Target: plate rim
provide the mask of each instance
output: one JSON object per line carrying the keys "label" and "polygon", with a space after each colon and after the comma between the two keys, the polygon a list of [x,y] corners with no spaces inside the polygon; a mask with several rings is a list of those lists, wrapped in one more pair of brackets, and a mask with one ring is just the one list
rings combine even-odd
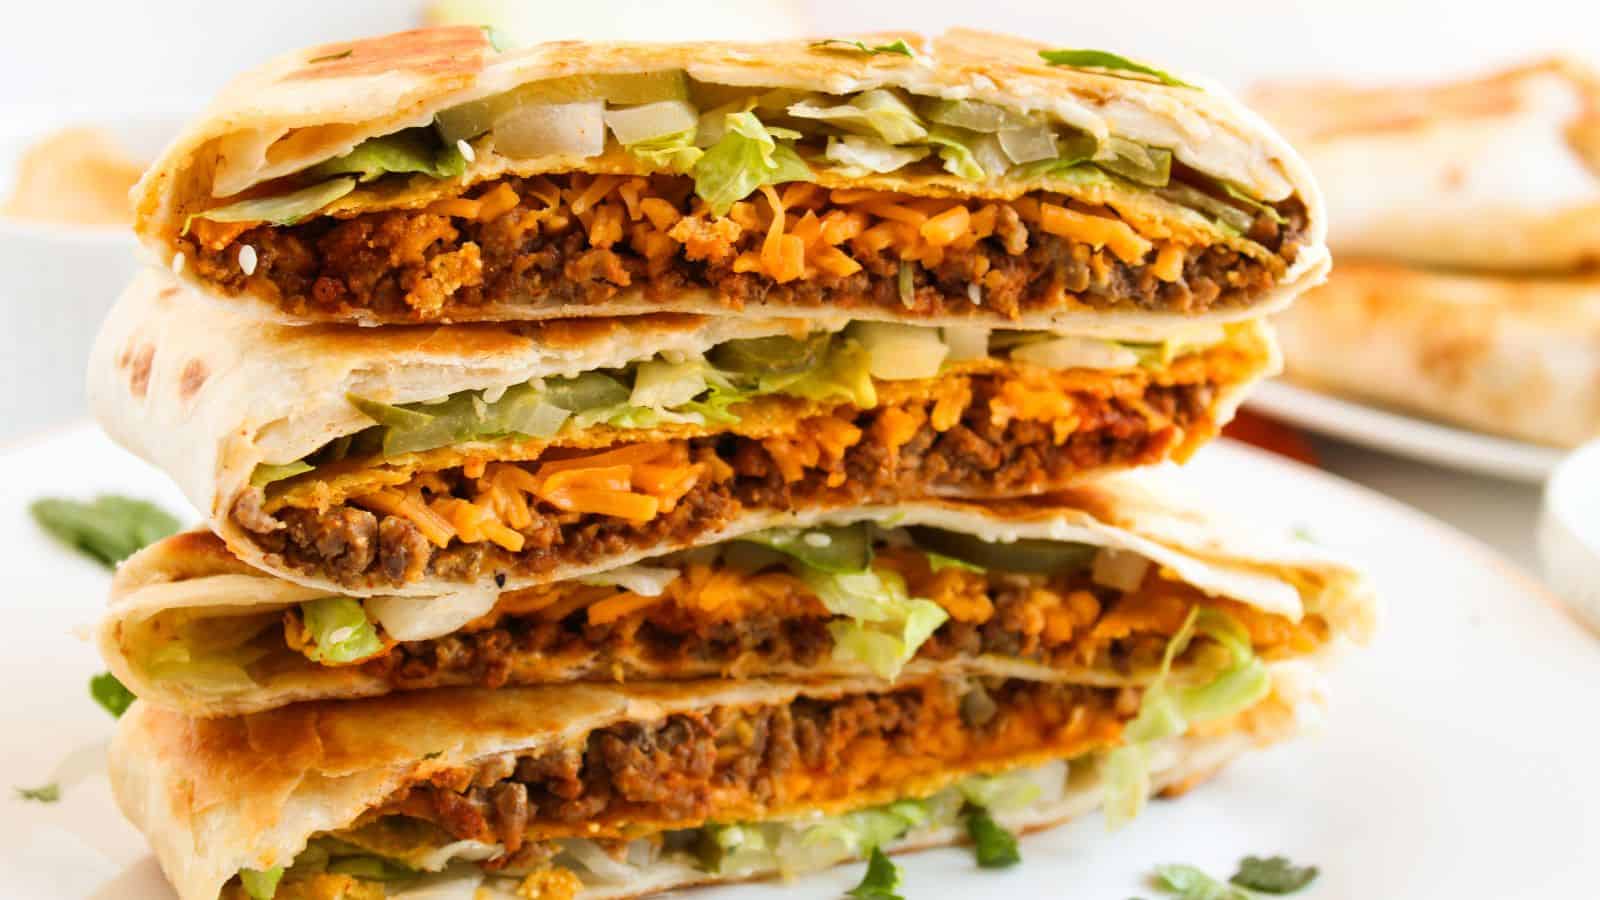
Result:
{"label": "plate rim", "polygon": [[1257,385],[1243,403],[1244,408],[1326,435],[1416,460],[1438,463],[1454,468],[1530,484],[1543,484],[1567,453],[1560,449],[1468,430],[1374,406],[1275,378]]}

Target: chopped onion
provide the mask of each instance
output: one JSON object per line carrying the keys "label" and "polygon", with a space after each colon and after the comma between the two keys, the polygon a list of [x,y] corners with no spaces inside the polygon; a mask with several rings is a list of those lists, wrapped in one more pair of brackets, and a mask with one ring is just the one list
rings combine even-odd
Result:
{"label": "chopped onion", "polygon": [[608,883],[630,883],[637,879],[640,874],[638,868],[625,862],[619,862],[590,840],[578,838],[558,839],[556,843],[594,876],[596,880]]}
{"label": "chopped onion", "polygon": [[968,145],[975,160],[988,176],[997,177],[1005,175],[1009,170],[1012,163],[1004,150],[998,137],[992,134],[981,134],[969,141]]}
{"label": "chopped onion", "polygon": [[1012,163],[1019,164],[1048,159],[1055,159],[1058,154],[1055,134],[1047,124],[1039,123],[1024,127],[1000,131],[997,136],[1002,150]]}
{"label": "chopped onion", "polygon": [[868,353],[868,370],[873,377],[885,380],[906,380],[932,377],[937,374],[949,351],[936,329],[896,323],[876,322],[856,322],[849,331]]}
{"label": "chopped onion", "polygon": [[369,597],[364,601],[367,612],[381,625],[389,636],[400,641],[429,640],[452,632],[492,609],[498,594],[493,588],[473,588],[453,593],[430,597]]}
{"label": "chopped onion", "polygon": [[603,152],[605,141],[604,103],[601,99],[563,104],[532,104],[513,109],[496,120],[493,131],[496,151],[511,158],[525,159],[564,155],[583,157],[596,156]]}
{"label": "chopped onion", "polygon": [[1054,369],[1088,368],[1093,369],[1135,368],[1139,363],[1138,353],[1110,341],[1076,336],[1062,336],[1045,340],[1021,344],[1011,351],[1011,359]]}
{"label": "chopped onion", "polygon": [[411,868],[429,871],[438,871],[445,868],[449,863],[458,861],[475,862],[493,858],[504,853],[504,847],[497,843],[488,843],[472,840],[462,840],[435,847],[423,847],[412,853],[400,856],[400,861]]}
{"label": "chopped onion", "polygon": [[671,567],[656,567],[634,564],[584,576],[577,579],[584,584],[602,586],[618,586],[641,596],[651,597],[660,596],[668,585],[680,576],[680,569]]}
{"label": "chopped onion", "polygon": [[987,358],[989,354],[988,346],[990,329],[974,326],[945,326],[942,330],[943,339],[950,351],[946,361],[953,362]]}
{"label": "chopped onion", "polygon": [[930,149],[924,146],[896,147],[879,138],[850,135],[842,137],[830,137],[825,154],[827,159],[849,169],[880,173],[892,172],[928,156]]}
{"label": "chopped onion", "polygon": [[613,109],[603,112],[604,119],[619,143],[624,146],[693,129],[697,125],[699,114],[692,105],[682,100],[665,100],[622,109]]}
{"label": "chopped onion", "polygon": [[1098,585],[1125,592],[1137,590],[1142,583],[1151,565],[1147,558],[1135,552],[1111,548],[1102,548],[1093,559],[1090,578]]}

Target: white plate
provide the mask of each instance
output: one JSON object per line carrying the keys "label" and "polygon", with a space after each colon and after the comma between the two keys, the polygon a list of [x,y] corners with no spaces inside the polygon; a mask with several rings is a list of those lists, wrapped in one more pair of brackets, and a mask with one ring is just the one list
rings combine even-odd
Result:
{"label": "white plate", "polygon": [[1458,428],[1341,398],[1274,379],[1258,386],[1246,402],[1247,408],[1320,433],[1416,459],[1513,480],[1537,483],[1546,480],[1564,454],[1562,450]]}
{"label": "white plate", "polygon": [[[1157,803],[1128,829],[1108,836],[1097,817],[1023,839],[1024,865],[998,874],[975,869],[969,851],[945,850],[903,858],[906,898],[1041,897],[1104,900],[1160,896],[1142,881],[1156,863],[1191,862],[1225,878],[1245,854],[1281,853],[1321,866],[1322,876],[1303,898],[1594,898],[1593,852],[1600,847],[1600,717],[1594,714],[1600,650],[1536,585],[1466,537],[1376,494],[1247,448],[1225,443],[1203,451],[1188,468],[1161,476],[1204,487],[1229,508],[1274,528],[1304,527],[1318,540],[1367,563],[1386,600],[1384,627],[1374,645],[1336,672],[1334,701],[1323,733],[1248,757],[1177,803]],[[142,841],[116,814],[98,758],[113,723],[86,695],[85,680],[100,667],[91,649],[68,632],[97,615],[107,575],[39,534],[24,513],[27,502],[38,495],[122,491],[182,508],[174,488],[88,427],[78,427],[0,455],[0,538],[8,549],[9,626],[0,633],[0,674],[12,687],[0,695],[0,752],[9,779],[22,786],[48,782],[65,759],[86,773],[65,785],[61,803],[41,806],[9,796],[0,835],[0,894],[21,898],[171,899]],[[860,866],[849,866],[793,884],[807,896],[832,897],[859,879]],[[782,884],[729,887],[709,895],[726,900],[787,896]]]}

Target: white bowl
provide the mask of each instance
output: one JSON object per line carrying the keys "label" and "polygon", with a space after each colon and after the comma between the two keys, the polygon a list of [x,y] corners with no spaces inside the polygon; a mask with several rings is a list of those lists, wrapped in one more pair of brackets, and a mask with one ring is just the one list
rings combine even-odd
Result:
{"label": "white bowl", "polygon": [[[105,313],[141,263],[136,241],[129,228],[113,226],[77,226],[0,217],[0,382],[9,386],[0,402],[0,442],[45,426],[83,417],[85,410],[83,371],[92,340]],[[174,118],[153,118],[136,120],[88,121],[34,120],[15,125],[0,133],[0,196],[9,196],[18,158],[33,142],[58,127],[73,124],[93,125],[104,130],[136,160],[150,161],[177,128]]]}
{"label": "white bowl", "polygon": [[1600,633],[1600,439],[1585,445],[1569,455],[1559,464],[1546,484],[1538,538],[1540,555],[1548,582],[1568,603],[1576,614],[1592,628]]}

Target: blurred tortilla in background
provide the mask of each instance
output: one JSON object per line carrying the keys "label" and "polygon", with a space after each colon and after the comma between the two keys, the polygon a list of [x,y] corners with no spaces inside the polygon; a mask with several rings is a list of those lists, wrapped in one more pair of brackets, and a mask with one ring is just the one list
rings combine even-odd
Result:
{"label": "blurred tortilla in background", "polygon": [[128,193],[143,171],[143,163],[133,159],[107,132],[93,126],[71,126],[51,132],[33,142],[18,159],[12,191],[0,209],[7,218],[72,225],[129,225],[133,215]]}
{"label": "blurred tortilla in background", "polygon": [[1570,447],[1600,434],[1600,145],[1600,76],[1578,61],[1558,57],[1450,83],[1369,88],[1322,82],[1277,83],[1256,88],[1249,98],[1303,152],[1329,199],[1330,244],[1339,259],[1327,284],[1307,294],[1276,320],[1285,351],[1287,378],[1307,387],[1540,445]]}

